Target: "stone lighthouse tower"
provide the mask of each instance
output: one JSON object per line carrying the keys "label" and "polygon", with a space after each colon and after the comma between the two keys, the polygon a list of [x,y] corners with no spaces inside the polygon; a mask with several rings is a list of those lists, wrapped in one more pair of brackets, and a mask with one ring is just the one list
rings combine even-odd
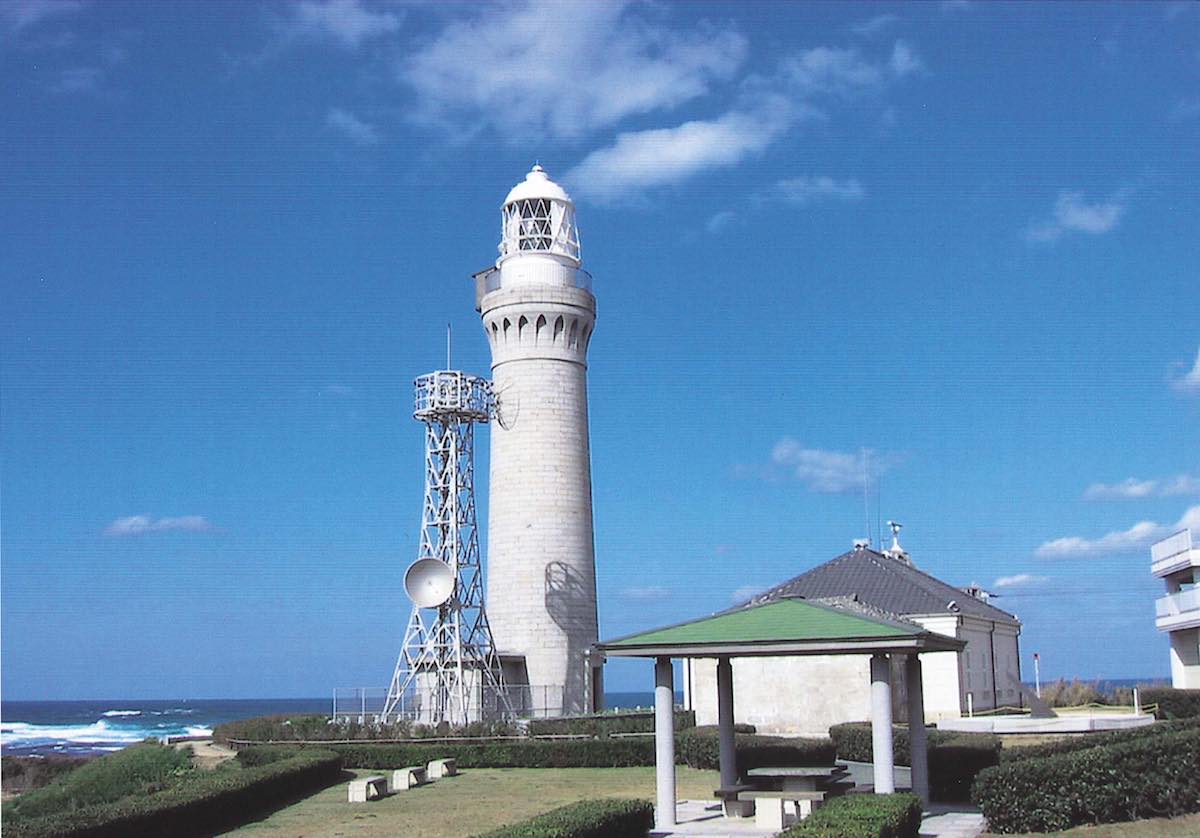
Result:
{"label": "stone lighthouse tower", "polygon": [[583,269],[573,201],[537,164],[506,197],[502,211],[502,233],[496,266],[476,275],[476,302],[491,349],[496,418],[491,427],[486,607],[514,705],[550,714],[587,712],[599,704],[601,670],[589,658],[590,647],[598,640],[586,376],[587,352],[595,321],[595,300],[590,289],[590,277]]}

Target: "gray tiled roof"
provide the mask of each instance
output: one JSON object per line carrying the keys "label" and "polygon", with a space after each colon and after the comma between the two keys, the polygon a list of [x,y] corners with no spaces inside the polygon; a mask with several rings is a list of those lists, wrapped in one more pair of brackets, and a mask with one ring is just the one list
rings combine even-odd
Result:
{"label": "gray tiled roof", "polygon": [[[889,613],[903,616],[956,613],[1005,622],[1017,622],[1016,617],[933,577],[904,562],[870,549],[850,551],[755,596],[744,604],[758,604],[778,598],[799,596],[810,599],[854,597],[860,602]],[[953,601],[958,611],[949,608]]]}

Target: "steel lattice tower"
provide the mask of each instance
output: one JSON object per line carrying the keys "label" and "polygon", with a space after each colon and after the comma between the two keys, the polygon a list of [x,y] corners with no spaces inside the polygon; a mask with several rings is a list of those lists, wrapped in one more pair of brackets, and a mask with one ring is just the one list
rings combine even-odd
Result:
{"label": "steel lattice tower", "polygon": [[406,717],[430,723],[445,721],[456,724],[513,715],[484,605],[474,489],[474,424],[489,422],[492,405],[491,386],[486,380],[457,371],[439,371],[417,378],[414,418],[425,424],[425,489],[418,560],[406,572],[405,587],[414,604],[385,704],[383,719]]}

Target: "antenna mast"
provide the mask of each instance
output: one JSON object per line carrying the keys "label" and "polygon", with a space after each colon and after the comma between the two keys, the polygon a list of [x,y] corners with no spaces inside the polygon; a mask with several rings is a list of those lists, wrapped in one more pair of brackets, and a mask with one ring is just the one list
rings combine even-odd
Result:
{"label": "antenna mast", "polygon": [[[459,724],[491,718],[514,716],[483,602],[483,584],[475,509],[473,445],[474,424],[489,422],[492,406],[491,387],[485,379],[445,369],[416,378],[415,418],[425,424],[425,492],[418,560],[405,573],[405,587],[413,607],[382,715],[382,721],[407,718],[435,724],[442,721]],[[450,360],[450,328],[447,332],[447,366]]]}

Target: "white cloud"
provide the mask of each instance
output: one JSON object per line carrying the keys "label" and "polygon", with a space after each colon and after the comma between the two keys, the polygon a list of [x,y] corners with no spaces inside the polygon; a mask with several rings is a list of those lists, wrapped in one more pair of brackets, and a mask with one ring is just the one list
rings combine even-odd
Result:
{"label": "white cloud", "polygon": [[9,31],[16,32],[51,18],[75,12],[82,8],[85,4],[82,0],[3,0],[0,4],[0,24]]}
{"label": "white cloud", "polygon": [[203,516],[194,515],[174,517],[166,517],[155,519],[143,514],[115,519],[105,530],[106,534],[112,536],[125,536],[140,535],[153,532],[175,531],[206,532],[214,528]]}
{"label": "white cloud", "polygon": [[776,189],[783,198],[791,203],[802,204],[824,199],[833,199],[845,201],[859,200],[864,196],[865,192],[860,182],[855,179],[850,179],[840,182],[828,176],[802,176],[777,181]]}
{"label": "white cloud", "polygon": [[756,114],[734,110],[717,119],[691,121],[676,127],[621,133],[613,145],[592,152],[564,177],[576,194],[602,202],[636,199],[645,190],[681,182],[704,170],[734,165],[764,150],[795,118],[788,108]]}
{"label": "white cloud", "polygon": [[1200,478],[1185,474],[1181,474],[1173,477],[1162,479],[1139,479],[1131,477],[1115,484],[1093,483],[1085,491],[1084,498],[1090,500],[1135,499],[1150,497],[1167,497],[1194,494],[1200,494]]}
{"label": "white cloud", "polygon": [[714,234],[718,234],[727,228],[736,219],[736,212],[725,210],[716,213],[708,219],[705,226],[709,233]]}
{"label": "white cloud", "polygon": [[396,12],[371,10],[360,0],[302,0],[291,9],[291,16],[286,23],[285,30],[289,36],[329,39],[346,48],[356,48],[367,40],[397,31],[402,24],[402,16]]}
{"label": "white cloud", "polygon": [[902,41],[895,42],[889,64],[893,75],[898,79],[922,70],[924,66],[922,61],[908,44]]}
{"label": "white cloud", "polygon": [[949,13],[969,10],[973,7],[974,3],[969,0],[941,0],[940,7],[944,13]]}
{"label": "white cloud", "polygon": [[1051,217],[1030,227],[1026,232],[1027,239],[1036,242],[1054,242],[1065,233],[1075,231],[1096,235],[1108,232],[1115,227],[1125,210],[1125,205],[1116,197],[1106,202],[1088,203],[1081,192],[1064,191],[1059,194]]}
{"label": "white cloud", "polygon": [[65,69],[59,72],[57,80],[50,88],[53,92],[66,94],[81,93],[93,93],[100,89],[104,79],[104,70],[94,67],[78,67]]}
{"label": "white cloud", "polygon": [[624,589],[621,593],[623,597],[637,601],[654,601],[668,598],[671,594],[670,590],[661,586],[646,586],[644,587],[632,587]]}
{"label": "white cloud", "polygon": [[1196,99],[1183,99],[1176,102],[1168,113],[1168,121],[1174,123],[1178,123],[1192,120],[1200,117],[1200,100]]}
{"label": "white cloud", "polygon": [[764,588],[760,586],[750,585],[743,585],[734,590],[731,594],[731,600],[736,603],[743,602],[762,592]]}
{"label": "white cloud", "polygon": [[774,466],[785,469],[789,474],[807,485],[810,490],[823,493],[840,493],[859,490],[872,478],[889,470],[899,461],[896,455],[877,452],[868,449],[863,452],[844,452],[829,450],[804,448],[799,442],[786,436],[776,444],[771,455],[771,461]]}
{"label": "white cloud", "polygon": [[868,37],[873,36],[893,26],[900,21],[900,17],[895,14],[886,13],[874,16],[851,27],[852,31],[860,35]]}
{"label": "white cloud", "polygon": [[409,56],[400,69],[401,78],[413,87],[419,97],[414,119],[459,130],[487,125],[512,138],[577,137],[597,129],[611,127],[624,118],[669,109],[710,92],[714,82],[729,79],[741,65],[746,52],[746,39],[738,33],[703,24],[687,32],[672,31],[628,10],[625,2],[561,4],[552,0],[528,0],[513,4],[480,7],[471,17],[450,22],[433,42]]}
{"label": "white cloud", "polygon": [[1027,573],[1021,573],[1016,575],[1000,577],[994,581],[992,587],[998,589],[1029,586],[1041,584],[1050,581],[1048,577],[1035,575]]}
{"label": "white cloud", "polygon": [[326,117],[326,125],[342,132],[355,142],[361,145],[371,145],[379,142],[379,133],[375,126],[361,120],[350,112],[337,108],[331,108]]}
{"label": "white cloud", "polygon": [[1037,548],[1035,555],[1042,558],[1053,558],[1090,557],[1132,552],[1145,549],[1152,543],[1182,529],[1200,530],[1200,504],[1189,508],[1173,527],[1149,521],[1138,522],[1127,530],[1110,532],[1096,539],[1088,539],[1076,536],[1059,538],[1044,543]]}
{"label": "white cloud", "polygon": [[870,62],[863,58],[857,49],[849,48],[835,48],[822,46],[805,50],[786,59],[783,63],[784,79],[802,95],[850,95],[880,87],[887,78],[882,66]]}
{"label": "white cloud", "polygon": [[1172,381],[1172,388],[1179,392],[1189,394],[1200,394],[1200,351],[1198,351],[1196,359],[1190,371]]}

